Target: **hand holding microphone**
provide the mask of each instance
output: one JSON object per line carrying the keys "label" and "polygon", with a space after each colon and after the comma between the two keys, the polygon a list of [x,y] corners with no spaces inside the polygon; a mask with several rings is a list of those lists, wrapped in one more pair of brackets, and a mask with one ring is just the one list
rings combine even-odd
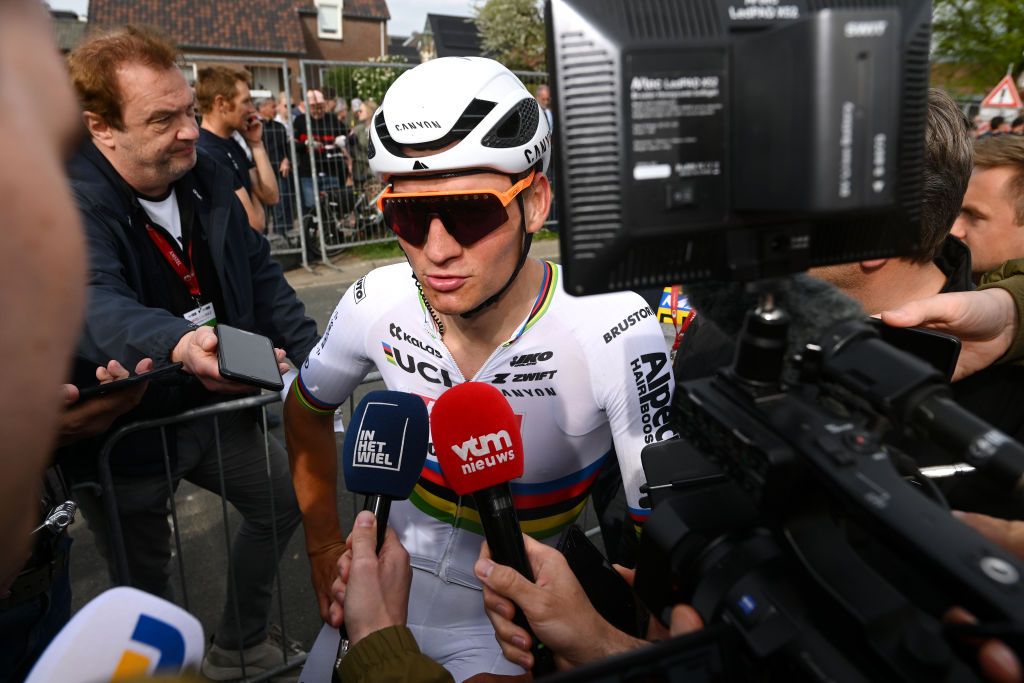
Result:
{"label": "hand holding microphone", "polygon": [[[431,417],[431,428],[436,454],[446,481],[457,494],[473,496],[491,555],[495,562],[511,567],[531,582],[535,580],[526,552],[517,514],[513,502],[509,481],[521,477],[524,471],[522,439],[517,419],[506,399],[490,384],[469,382],[454,387],[443,393],[434,405]],[[512,621],[529,634],[532,640],[533,672],[536,677],[555,671],[553,655],[533,634],[527,621],[521,611],[516,611]]]}
{"label": "hand holding microphone", "polygon": [[[428,443],[429,423],[425,404],[421,398],[408,393],[393,391],[372,391],[364,397],[353,414],[344,442],[342,463],[346,487],[350,492],[365,494],[364,511],[372,512],[376,520],[376,552],[380,553],[384,545],[391,502],[408,498],[424,466]],[[338,562],[338,575],[331,588],[335,602],[341,608],[343,621],[349,567],[352,561],[353,539],[349,537],[349,549]],[[348,647],[347,627],[342,623],[340,652]],[[407,600],[408,585],[404,592]]]}

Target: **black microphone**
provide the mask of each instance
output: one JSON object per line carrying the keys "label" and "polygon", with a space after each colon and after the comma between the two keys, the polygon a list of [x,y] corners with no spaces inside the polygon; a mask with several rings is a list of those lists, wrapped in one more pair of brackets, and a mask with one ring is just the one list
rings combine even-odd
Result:
{"label": "black microphone", "polygon": [[[403,392],[378,390],[367,393],[356,408],[350,421],[344,442],[342,462],[346,487],[350,492],[366,494],[363,509],[372,511],[377,521],[377,553],[381,549],[386,533],[391,501],[408,499],[421,473],[426,459],[429,433],[429,421],[425,403],[422,398]],[[348,650],[347,628],[342,623],[336,664]]]}
{"label": "black microphone", "polygon": [[[451,388],[439,397],[431,411],[431,431],[438,461],[447,483],[458,495],[473,495],[487,543],[496,562],[513,568],[531,582],[535,581],[526,552],[508,481],[522,477],[524,469],[522,439],[517,419],[508,402],[496,388],[488,383],[468,382]],[[521,611],[517,610],[513,621],[529,633],[533,641],[534,676],[538,677],[555,671],[553,656],[550,650],[539,642]]]}
{"label": "black microphone", "polygon": [[428,414],[423,399],[409,393],[393,391],[374,391],[367,394],[358,405],[350,421],[343,448],[343,468],[346,487],[350,492],[365,494],[364,510],[371,510],[377,519],[377,547],[378,553],[385,536],[391,501],[408,499],[421,473],[427,456],[429,428]]}

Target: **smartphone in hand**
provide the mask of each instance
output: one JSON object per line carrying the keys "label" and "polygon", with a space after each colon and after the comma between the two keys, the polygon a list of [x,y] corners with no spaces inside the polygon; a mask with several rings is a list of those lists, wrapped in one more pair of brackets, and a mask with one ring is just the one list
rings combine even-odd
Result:
{"label": "smartphone in hand", "polygon": [[281,391],[284,385],[282,380],[276,355],[273,345],[267,337],[230,326],[218,324],[215,329],[218,337],[218,357],[220,374],[225,378],[242,383],[275,391]]}

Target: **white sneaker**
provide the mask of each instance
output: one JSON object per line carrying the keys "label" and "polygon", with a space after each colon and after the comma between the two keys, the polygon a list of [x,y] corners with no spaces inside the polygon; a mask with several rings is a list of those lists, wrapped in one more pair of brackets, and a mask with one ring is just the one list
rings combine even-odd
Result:
{"label": "white sneaker", "polygon": [[271,680],[277,683],[293,683],[297,681],[299,673],[298,668],[306,659],[306,653],[298,642],[290,639],[285,643],[278,625],[272,625],[268,630],[268,636],[264,641],[243,651],[226,649],[212,643],[202,663],[201,672],[207,679],[215,681],[225,681],[241,679],[243,675],[242,662],[245,661],[244,674],[247,679],[281,668],[283,673],[274,676]]}

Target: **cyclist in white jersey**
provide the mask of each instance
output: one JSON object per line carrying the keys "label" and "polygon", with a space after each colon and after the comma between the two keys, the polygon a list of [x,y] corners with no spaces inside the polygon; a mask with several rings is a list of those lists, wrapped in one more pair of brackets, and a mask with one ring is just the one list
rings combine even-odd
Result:
{"label": "cyclist in white jersey", "polygon": [[[370,369],[379,369],[388,388],[418,394],[429,406],[448,387],[470,380],[490,383],[502,390],[522,424],[525,475],[510,485],[524,532],[551,543],[581,512],[596,474],[608,458],[618,458],[633,521],[641,524],[647,512],[639,507],[642,446],[670,436],[671,371],[657,319],[640,296],[627,292],[574,299],[563,291],[558,265],[526,258],[532,236],[543,226],[550,204],[550,187],[544,173],[550,157],[550,132],[535,100],[515,76],[495,61],[479,58],[442,58],[403,73],[388,92],[370,127],[371,169],[392,185],[381,201],[386,223],[396,234],[409,262],[374,270],[350,288],[337,307],[321,341],[309,357],[286,403],[285,424],[297,496],[303,513],[314,584],[324,620],[338,625],[341,613],[330,592],[344,544],[336,509],[337,464],[331,417]],[[486,616],[473,568],[483,537],[471,497],[461,498],[448,489],[432,451],[410,501],[392,505],[390,523],[409,552],[415,570],[407,622],[425,652],[447,667],[458,681],[480,672],[518,674],[522,669],[503,659]]]}

